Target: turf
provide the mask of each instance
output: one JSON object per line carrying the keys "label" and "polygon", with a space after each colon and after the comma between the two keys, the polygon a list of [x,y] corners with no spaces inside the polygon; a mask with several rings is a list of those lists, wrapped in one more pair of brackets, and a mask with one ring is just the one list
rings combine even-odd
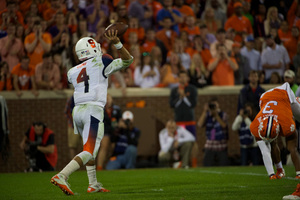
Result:
{"label": "turf", "polygon": [[73,191],[76,196],[67,196],[61,192],[59,188],[50,184],[50,179],[56,172],[34,173],[18,173],[0,174],[0,200],[42,200],[46,199],[57,200],[63,199],[104,200],[133,200],[138,199],[161,200],[200,200],[221,200],[280,200],[285,195],[292,193],[299,181],[294,179],[295,171],[293,167],[285,167],[287,177],[279,180],[269,180],[264,167],[260,166],[258,167],[227,167],[205,168],[199,168],[183,170],[165,169],[143,169],[129,170],[103,171],[97,172],[98,180],[102,182],[105,188],[110,189],[111,193],[99,193],[89,194],[86,192],[88,183],[87,176],[85,171],[78,171],[71,175],[69,182]]}

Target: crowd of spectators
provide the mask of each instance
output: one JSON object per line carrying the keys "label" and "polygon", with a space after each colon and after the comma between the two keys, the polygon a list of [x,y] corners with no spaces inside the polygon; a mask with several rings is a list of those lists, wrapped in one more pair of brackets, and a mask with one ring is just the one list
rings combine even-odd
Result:
{"label": "crowd of spectators", "polygon": [[38,89],[51,90],[69,89],[66,76],[68,70],[79,63],[74,54],[74,44],[82,37],[90,36],[100,43],[103,52],[118,58],[117,52],[103,35],[106,26],[115,22],[122,22],[129,25],[128,31],[120,38],[135,59],[134,63],[128,68],[121,72],[123,79],[112,77],[111,87],[131,87],[149,88],[154,87],[177,87],[179,83],[178,72],[186,69],[190,78],[190,83],[199,88],[209,85],[235,85],[248,83],[248,73],[252,70],[259,71],[259,77],[260,83],[280,83],[284,81],[284,71],[290,68],[295,74],[295,83],[300,84],[299,58],[300,54],[299,36],[300,20],[300,6],[297,0],[264,1],[254,0],[161,0],[157,1],[147,0],[42,0],[9,0],[1,1],[0,8],[0,90],[15,90],[18,96],[22,95],[22,90],[32,90],[34,95],[38,95]]}

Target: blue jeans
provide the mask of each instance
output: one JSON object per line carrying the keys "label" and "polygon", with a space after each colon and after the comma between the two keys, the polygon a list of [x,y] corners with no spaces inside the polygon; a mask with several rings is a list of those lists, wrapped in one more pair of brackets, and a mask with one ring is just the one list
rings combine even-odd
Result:
{"label": "blue jeans", "polygon": [[135,168],[137,152],[137,147],[133,145],[129,145],[126,149],[123,155],[118,155],[115,160],[107,162],[106,169],[109,170],[122,169],[120,168],[130,169]]}

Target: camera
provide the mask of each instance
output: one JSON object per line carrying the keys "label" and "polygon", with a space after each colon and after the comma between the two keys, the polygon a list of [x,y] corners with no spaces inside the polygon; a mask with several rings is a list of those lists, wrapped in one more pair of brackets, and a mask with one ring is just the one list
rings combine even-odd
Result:
{"label": "camera", "polygon": [[214,103],[209,103],[208,107],[209,105],[209,109],[214,110],[216,108],[216,104]]}
{"label": "camera", "polygon": [[125,122],[123,123],[125,123],[128,128],[129,126],[131,121],[129,120],[131,119],[127,119],[123,121]]}
{"label": "camera", "polygon": [[248,115],[249,113],[249,111],[248,110],[244,110],[243,113],[244,115]]}

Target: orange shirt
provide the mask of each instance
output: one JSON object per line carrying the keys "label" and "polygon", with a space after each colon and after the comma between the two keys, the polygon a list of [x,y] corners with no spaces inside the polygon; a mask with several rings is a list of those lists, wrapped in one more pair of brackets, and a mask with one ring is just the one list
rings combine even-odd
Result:
{"label": "orange shirt", "polygon": [[192,39],[193,39],[195,35],[200,35],[200,28],[197,26],[192,27],[194,28],[190,28],[186,26],[180,30],[182,31],[186,31],[188,34],[189,39],[192,41]]}
{"label": "orange shirt", "polygon": [[164,45],[168,51],[172,50],[173,45],[176,37],[177,37],[177,33],[175,31],[171,30],[169,30],[171,34],[170,37],[167,37],[166,32],[167,31],[163,29],[163,30],[158,31],[156,34],[156,39],[160,40]]}
{"label": "orange shirt", "polygon": [[291,62],[293,61],[293,57],[295,56],[297,52],[297,47],[299,39],[300,41],[300,36],[299,38],[295,38],[293,37],[291,38],[290,39],[290,40],[284,43],[284,45],[289,55]]}
{"label": "orange shirt", "polygon": [[290,28],[294,25],[296,24],[297,20],[295,13],[296,14],[297,7],[298,5],[297,1],[293,1],[293,2],[287,14],[287,20]]}
{"label": "orange shirt", "polygon": [[44,3],[38,3],[38,7],[39,13],[44,13],[47,9],[51,8],[51,2],[50,4],[49,0],[45,0],[45,1],[42,2]]}
{"label": "orange shirt", "polygon": [[[291,109],[290,100],[286,91],[281,89],[275,89],[270,91],[263,94],[260,100],[260,107],[261,107],[260,111],[257,115],[253,121],[250,126],[250,130],[253,135],[258,139],[260,140],[260,138],[258,134],[258,127],[262,118],[269,115],[273,115],[273,116],[277,117],[278,122],[281,126],[280,133],[281,136],[288,136],[292,135],[295,131],[295,127],[296,127],[295,123],[293,119],[293,114]],[[294,127],[293,129],[291,128]]]}
{"label": "orange shirt", "polygon": [[284,43],[291,39],[292,35],[291,36],[291,31],[289,31],[286,33],[285,33],[280,29],[278,29],[278,35],[281,41]]}
{"label": "orange shirt", "polygon": [[[234,75],[234,71],[230,66],[227,60],[225,59],[222,60],[221,59],[214,70],[213,69],[212,76],[212,84],[214,85],[221,86],[230,85],[234,85],[234,80],[235,82]],[[233,62],[237,64],[235,58],[230,57],[230,58]],[[215,61],[216,58],[212,58],[209,62],[209,64]]]}
{"label": "orange shirt", "polygon": [[32,67],[29,66],[28,70],[25,70],[21,68],[21,64],[20,63],[14,67],[11,73],[13,75],[17,75],[18,79],[18,83],[19,83],[20,90],[28,90],[30,86],[30,80],[31,78],[34,74],[35,73]]}
{"label": "orange shirt", "polygon": [[[227,29],[232,28],[236,31],[241,32],[245,32],[247,34],[253,34],[253,31],[251,23],[248,18],[244,16],[241,17],[237,17],[236,15],[233,15],[233,16],[229,18],[225,24],[225,30],[229,30]],[[240,35],[236,34],[235,39],[235,41],[240,42],[242,42],[242,37]]]}
{"label": "orange shirt", "polygon": [[[34,69],[35,68],[37,64],[41,63],[43,59],[42,58],[44,51],[42,46],[39,41],[33,52],[29,53],[28,54],[28,55],[30,59],[30,67],[31,65]],[[30,34],[26,36],[24,42],[26,48],[26,45],[33,43],[33,42],[35,39],[35,35],[34,33],[30,33]],[[48,44],[52,44],[52,38],[50,34],[48,33],[43,33],[42,37],[44,41]]]}
{"label": "orange shirt", "polygon": [[22,0],[21,2],[20,0],[19,7],[20,7],[20,11],[25,15],[29,10],[32,3],[32,0]]}
{"label": "orange shirt", "polygon": [[209,49],[203,49],[201,50],[203,51],[199,52],[193,48],[189,47],[186,51],[190,56],[192,58],[194,54],[199,53],[200,53],[202,60],[206,69],[207,69],[208,64],[209,62],[212,58],[212,56]]}
{"label": "orange shirt", "polygon": [[153,18],[156,19],[158,11],[162,9],[163,7],[160,2],[156,1],[152,1],[152,6],[153,14]]}
{"label": "orange shirt", "polygon": [[[51,7],[49,8],[43,12],[43,16],[44,20],[48,21],[52,19],[58,10],[55,9]],[[67,11],[66,9],[66,7],[65,9],[64,7],[62,11],[65,16]]]}
{"label": "orange shirt", "polygon": [[137,34],[139,42],[140,42],[144,39],[145,35],[145,31],[144,28],[141,27],[137,29],[132,28],[128,28],[126,32],[124,33],[123,38],[125,43],[128,43],[129,41],[129,36],[131,32],[135,32]]}
{"label": "orange shirt", "polygon": [[166,76],[162,77],[162,84],[168,87],[170,85],[178,84],[179,83],[179,79],[178,79],[177,75],[173,74],[171,67],[169,64],[166,64],[166,66],[167,70],[165,75]]}
{"label": "orange shirt", "polygon": [[154,41],[148,41],[146,40],[142,45],[142,52],[151,52],[153,47],[156,46],[156,42]]}

